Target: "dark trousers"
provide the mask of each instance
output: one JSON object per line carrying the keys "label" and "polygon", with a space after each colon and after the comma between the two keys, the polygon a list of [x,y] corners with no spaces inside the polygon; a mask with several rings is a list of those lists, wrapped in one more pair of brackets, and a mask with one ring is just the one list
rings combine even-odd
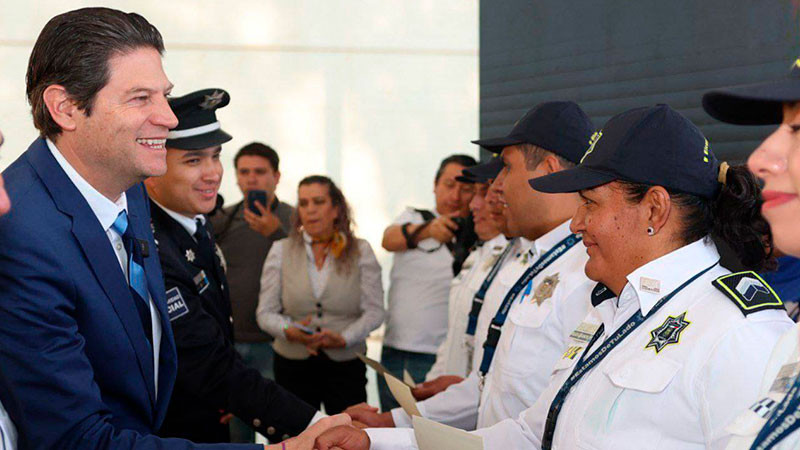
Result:
{"label": "dark trousers", "polygon": [[[427,374],[436,360],[436,354],[419,353],[401,350],[387,346],[382,347],[381,362],[384,367],[395,376],[402,379],[404,369],[408,371],[416,383],[420,383],[424,381]],[[400,406],[389,389],[383,376],[378,376],[379,392],[379,396],[381,411],[385,412]]]}
{"label": "dark trousers", "polygon": [[285,358],[275,352],[274,359],[274,369],[276,382],[317,409],[323,404],[327,414],[335,414],[341,412],[349,406],[366,401],[366,366],[358,359],[339,362],[331,360],[323,351],[316,356],[312,356],[304,360],[293,360]]}

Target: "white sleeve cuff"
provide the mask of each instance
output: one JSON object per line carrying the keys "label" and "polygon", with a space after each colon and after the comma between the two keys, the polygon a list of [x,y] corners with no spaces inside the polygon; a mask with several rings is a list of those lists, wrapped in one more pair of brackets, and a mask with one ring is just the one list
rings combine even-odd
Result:
{"label": "white sleeve cuff", "polygon": [[396,428],[411,428],[412,426],[411,418],[402,408],[398,407],[391,410],[391,414]]}
{"label": "white sleeve cuff", "polygon": [[409,428],[400,429],[392,428],[368,428],[364,430],[369,436],[371,443],[370,450],[418,450],[413,429]]}
{"label": "white sleeve cuff", "polygon": [[307,426],[308,427],[312,426],[313,425],[323,418],[328,417],[328,415],[323,413],[319,411],[317,411]]}

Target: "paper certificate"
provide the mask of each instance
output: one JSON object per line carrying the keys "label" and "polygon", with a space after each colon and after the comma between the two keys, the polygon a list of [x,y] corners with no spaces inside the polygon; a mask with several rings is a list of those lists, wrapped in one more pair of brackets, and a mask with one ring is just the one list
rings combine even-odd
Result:
{"label": "paper certificate", "polygon": [[389,373],[385,371],[384,376],[387,383],[388,387],[395,398],[406,413],[410,416],[421,416],[416,404],[416,401],[412,395],[410,387]]}
{"label": "paper certificate", "polygon": [[483,440],[481,436],[468,433],[466,431],[435,422],[420,416],[412,416],[412,423],[419,450],[483,450]]}

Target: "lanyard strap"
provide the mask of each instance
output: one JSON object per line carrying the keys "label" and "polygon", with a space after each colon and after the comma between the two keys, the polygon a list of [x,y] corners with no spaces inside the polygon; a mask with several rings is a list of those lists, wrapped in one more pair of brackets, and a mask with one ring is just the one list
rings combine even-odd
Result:
{"label": "lanyard strap", "polygon": [[575,234],[570,234],[544,254],[532,265],[524,272],[522,276],[518,279],[504,298],[496,314],[490,324],[486,340],[483,345],[484,351],[479,371],[479,376],[483,379],[488,372],[492,362],[495,350],[501,334],[501,329],[508,315],[510,308],[517,296],[528,283],[532,281],[535,277],[559,258],[575,245],[581,241],[581,237]]}
{"label": "lanyard strap", "polygon": [[515,246],[517,238],[513,238],[508,244],[496,261],[473,298],[471,309],[468,316],[468,321],[466,334],[470,336],[474,336],[476,331],[478,317],[482,308],[485,298],[487,292],[501,268],[505,259]]}
{"label": "lanyard strap", "polygon": [[684,288],[717,265],[717,262],[696,274],[658,301],[645,317],[640,309],[615,332],[604,341],[602,345],[587,358],[588,351],[604,333],[604,325],[599,327],[576,364],[575,368],[559,390],[550,406],[545,426],[542,442],[542,450],[550,450],[555,431],[557,420],[561,409],[570,391],[580,380],[586,374],[600,362],[619,344],[643,323],[651,317]]}
{"label": "lanyard strap", "polygon": [[782,401],[779,403],[774,412],[759,432],[750,448],[752,450],[766,450],[770,449],[787,436],[800,427],[800,375],[794,381],[792,386]]}

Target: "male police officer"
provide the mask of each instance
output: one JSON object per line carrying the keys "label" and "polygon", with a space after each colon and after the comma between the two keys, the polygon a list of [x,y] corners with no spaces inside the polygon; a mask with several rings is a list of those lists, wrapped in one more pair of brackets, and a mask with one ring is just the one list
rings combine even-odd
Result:
{"label": "male police officer", "polygon": [[169,318],[174,332],[178,355],[178,373],[175,389],[161,434],[187,438],[200,442],[221,442],[229,440],[227,413],[233,413],[272,440],[301,432],[315,416],[314,409],[243,363],[233,346],[233,330],[228,289],[223,260],[215,244],[204,214],[214,209],[222,174],[219,158],[222,144],[232,138],[220,128],[214,111],[228,104],[230,96],[222,89],[205,89],[169,101],[180,123],[167,136],[167,172],[164,176],[147,179],[146,186],[151,198],[152,224],[164,275]]}
{"label": "male police officer", "polygon": [[[563,352],[567,336],[581,320],[589,306],[588,300],[580,302],[564,302],[577,292],[584,292],[587,300],[592,286],[582,271],[587,257],[579,243],[581,239],[569,232],[570,218],[579,204],[577,195],[545,195],[532,190],[527,179],[554,173],[573,166],[580,160],[592,132],[591,121],[573,102],[549,102],[538,105],[526,114],[507,137],[475,141],[490,150],[501,150],[504,167],[491,186],[509,206],[505,211],[510,230],[516,230],[529,243],[522,253],[498,275],[498,279],[488,291],[478,322],[487,323],[483,353],[478,356],[475,369],[467,379],[418,404],[421,414],[430,419],[468,430],[490,426],[505,419],[514,418],[534,402],[547,384],[553,366]],[[415,444],[412,432],[372,429],[368,432],[374,448],[413,448]],[[393,410],[391,421],[377,424],[410,427],[410,418],[402,410]],[[317,442],[320,449],[341,442],[336,430],[319,438]],[[354,414],[362,422],[369,418]]]}

